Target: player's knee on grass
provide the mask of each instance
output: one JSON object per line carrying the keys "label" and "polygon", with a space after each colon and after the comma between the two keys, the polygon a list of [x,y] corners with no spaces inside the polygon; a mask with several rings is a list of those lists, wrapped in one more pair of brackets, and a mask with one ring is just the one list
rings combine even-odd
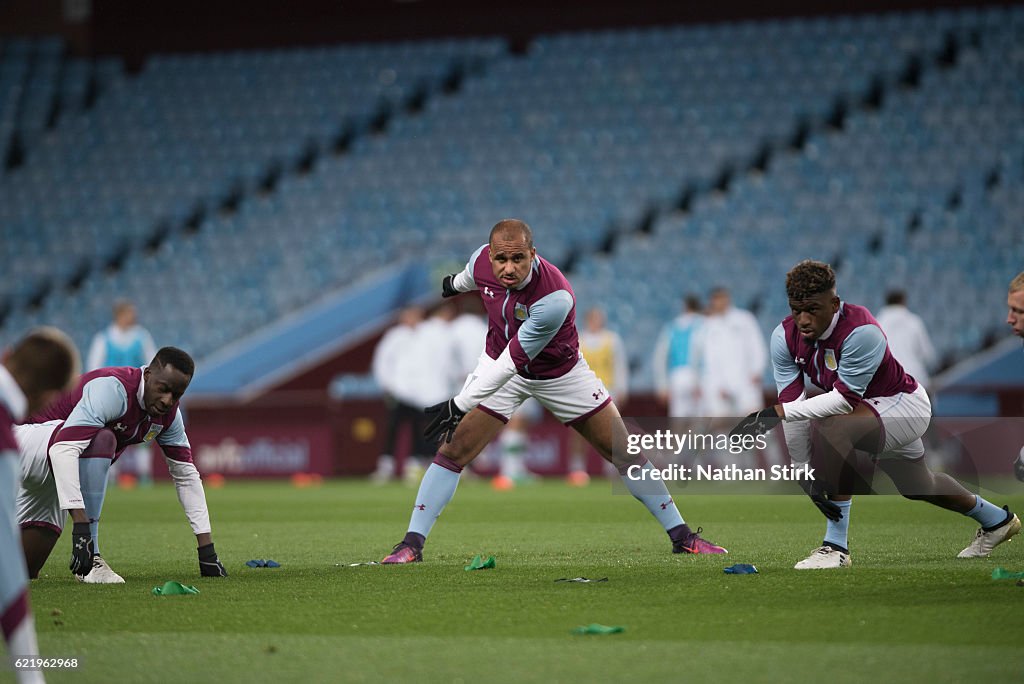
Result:
{"label": "player's knee on grass", "polygon": [[38,527],[28,527],[21,530],[21,536],[23,551],[26,561],[28,574],[30,579],[37,579],[41,570],[56,544],[60,533],[50,529]]}

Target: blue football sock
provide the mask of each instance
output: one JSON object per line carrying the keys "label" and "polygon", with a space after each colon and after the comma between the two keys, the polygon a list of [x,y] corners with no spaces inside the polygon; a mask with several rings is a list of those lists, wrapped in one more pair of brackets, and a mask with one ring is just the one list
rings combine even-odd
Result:
{"label": "blue football sock", "polygon": [[827,523],[826,533],[824,537],[824,543],[836,547],[847,552],[849,548],[848,537],[850,511],[852,500],[846,501],[833,501],[833,503],[841,509],[842,515],[839,521],[828,520]]}
{"label": "blue football sock", "polygon": [[[633,479],[623,473],[621,477],[626,486],[636,499],[643,503],[663,527],[667,531],[684,524],[684,520],[665,486],[663,481],[651,479]],[[646,471],[655,469],[650,462],[646,462],[641,468]]]}
{"label": "blue football sock", "polygon": [[975,496],[976,500],[976,506],[964,515],[972,518],[979,523],[982,528],[991,529],[999,526],[1006,520],[1008,515],[1005,510],[991,503],[979,496]]}
{"label": "blue football sock", "polygon": [[[435,522],[455,493],[462,469],[451,461],[439,456],[427,469],[422,479],[415,502],[414,508],[407,531],[421,535],[424,539],[428,536]],[[443,459],[445,465],[439,465],[438,459]]]}
{"label": "blue football sock", "polygon": [[98,539],[98,525],[105,496],[107,480],[107,474],[111,464],[111,459],[101,457],[79,458],[79,472],[80,482],[86,513],[89,518],[91,534],[94,546],[95,553],[100,554]]}

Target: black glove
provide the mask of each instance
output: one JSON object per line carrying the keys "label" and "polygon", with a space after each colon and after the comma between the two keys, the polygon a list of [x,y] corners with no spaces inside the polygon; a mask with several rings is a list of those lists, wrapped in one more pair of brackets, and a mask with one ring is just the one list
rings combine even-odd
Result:
{"label": "black glove", "polygon": [[797,481],[808,496],[826,518],[834,522],[837,522],[842,519],[842,509],[833,502],[827,498],[827,493],[822,484],[811,479],[798,478]]}
{"label": "black glove", "polygon": [[773,405],[772,406],[750,414],[741,420],[729,433],[730,438],[737,436],[756,436],[765,434],[780,424],[783,420],[778,415]]}
{"label": "black glove", "polygon": [[72,533],[72,553],[69,567],[73,574],[80,576],[85,576],[91,572],[93,564],[94,547],[89,522],[74,523]]}
{"label": "black glove", "polygon": [[1015,461],[1014,466],[1014,472],[1015,476],[1019,481],[1024,482],[1024,449],[1022,449],[1021,453],[1017,460]]}
{"label": "black glove", "polygon": [[454,287],[454,278],[459,274],[450,274],[445,276],[442,283],[442,297],[448,298],[462,293]]}
{"label": "black glove", "polygon": [[428,440],[437,442],[442,435],[446,443],[450,443],[453,435],[459,423],[465,414],[456,405],[454,399],[450,399],[425,409],[425,413],[435,415],[424,431],[424,437]]}
{"label": "black glove", "polygon": [[198,553],[201,576],[208,577],[227,577],[227,571],[219,560],[214,547],[213,542],[204,546],[198,547]]}

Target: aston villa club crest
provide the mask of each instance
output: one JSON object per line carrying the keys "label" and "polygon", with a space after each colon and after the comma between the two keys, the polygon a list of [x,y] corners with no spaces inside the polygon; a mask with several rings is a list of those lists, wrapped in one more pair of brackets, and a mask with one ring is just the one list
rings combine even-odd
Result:
{"label": "aston villa club crest", "polygon": [[162,425],[153,424],[149,429],[145,436],[144,435],[143,441],[148,443],[155,439],[160,433],[163,429]]}
{"label": "aston villa club crest", "polygon": [[826,368],[832,371],[837,371],[838,365],[834,350],[832,349],[826,349],[824,352],[824,361]]}
{"label": "aston villa club crest", "polygon": [[528,316],[528,308],[521,303],[516,303],[514,310],[514,318],[521,322],[527,320]]}

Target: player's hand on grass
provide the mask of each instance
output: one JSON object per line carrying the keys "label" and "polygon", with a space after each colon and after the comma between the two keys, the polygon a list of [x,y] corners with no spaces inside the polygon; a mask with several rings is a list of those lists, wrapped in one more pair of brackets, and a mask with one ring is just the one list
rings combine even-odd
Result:
{"label": "player's hand on grass", "polygon": [[779,417],[774,406],[770,406],[757,412],[751,413],[740,421],[729,433],[729,437],[740,436],[757,436],[765,434],[770,431],[782,422],[782,418]]}
{"label": "player's hand on grass", "polygon": [[442,283],[442,297],[447,298],[461,294],[459,290],[455,289],[454,284],[454,279],[457,274],[450,274],[445,276]]}
{"label": "player's hand on grass", "polygon": [[829,499],[826,492],[820,483],[810,479],[798,478],[797,481],[808,496],[825,517],[833,522],[837,522],[842,519],[842,509]]}
{"label": "player's hand on grass", "polygon": [[458,408],[453,398],[426,408],[425,413],[434,417],[424,430],[424,436],[427,440],[435,441],[443,437],[446,443],[450,443],[453,435],[459,423],[466,414]]}
{"label": "player's hand on grass", "polygon": [[80,522],[73,525],[72,536],[72,553],[69,567],[73,574],[83,576],[91,572],[94,552],[94,548],[89,522]]}
{"label": "player's hand on grass", "polygon": [[223,565],[219,560],[212,542],[206,545],[198,547],[198,553],[201,576],[208,577],[227,577],[227,572]]}

